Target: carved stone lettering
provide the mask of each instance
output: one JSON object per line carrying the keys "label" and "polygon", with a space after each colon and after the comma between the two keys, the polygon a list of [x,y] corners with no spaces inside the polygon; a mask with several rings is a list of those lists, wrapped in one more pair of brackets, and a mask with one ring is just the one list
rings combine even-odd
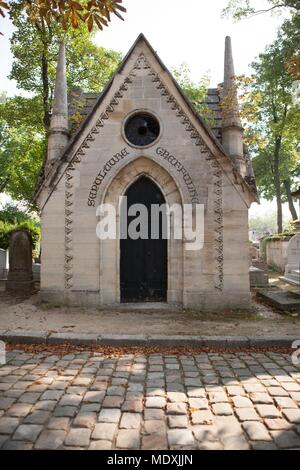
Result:
{"label": "carved stone lettering", "polygon": [[185,168],[178,160],[175,156],[170,154],[167,150],[160,147],[159,146],[156,150],[156,154],[162,157],[167,161],[180,173],[181,173],[185,184],[188,190],[189,194],[191,198],[191,202],[199,204],[199,200],[196,188],[195,187],[191,177],[188,172]]}
{"label": "carved stone lettering", "polygon": [[115,165],[129,155],[129,152],[126,147],[109,159],[104,165],[94,180],[90,190],[87,202],[88,207],[95,207],[95,201],[100,186],[105,177]]}
{"label": "carved stone lettering", "polygon": [[[189,134],[192,141],[198,147],[199,151],[216,171],[214,175],[215,215],[215,230],[216,234],[215,241],[217,272],[215,284],[216,289],[223,290],[223,221],[222,198],[222,172],[218,163],[183,108],[177,103],[176,99],[161,80],[159,74],[153,70],[144,54],[140,53],[132,69],[112,98],[109,104],[103,112],[96,123],[73,156],[67,167],[65,174],[65,210],[71,220],[66,224],[65,251],[65,288],[70,289],[73,283],[72,248],[72,237],[68,235],[73,230],[72,208],[74,201],[73,173],[93,144],[94,138],[103,128],[129,87],[139,73],[144,73],[151,77],[154,84],[161,95],[178,116],[179,121]],[[200,203],[197,191],[188,172],[179,160],[165,149],[157,148],[156,154],[167,161],[181,176],[188,190],[192,203]],[[95,207],[98,190],[107,174],[110,170],[129,154],[125,147],[123,150],[109,159],[95,178],[92,185],[87,201],[88,207]]]}

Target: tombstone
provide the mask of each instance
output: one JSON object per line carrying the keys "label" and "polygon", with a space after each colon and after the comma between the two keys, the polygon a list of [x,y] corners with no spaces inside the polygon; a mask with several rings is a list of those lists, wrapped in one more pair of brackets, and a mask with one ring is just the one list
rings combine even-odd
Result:
{"label": "tombstone", "polygon": [[11,235],[9,249],[9,270],[6,285],[6,290],[13,291],[18,291],[26,293],[31,293],[34,289],[34,285],[32,269],[32,238],[30,233],[26,230],[16,230]]}
{"label": "tombstone", "polygon": [[35,262],[34,264],[33,262],[32,268],[33,272],[33,276],[34,282],[40,282],[40,273],[41,267],[40,263]]}
{"label": "tombstone", "polygon": [[250,260],[256,259],[255,260],[259,258],[259,251],[257,247],[253,245],[252,244],[249,248],[249,250]]}
{"label": "tombstone", "polygon": [[300,286],[300,233],[295,234],[290,240],[288,244],[287,251],[287,264],[285,268],[285,273],[283,279],[287,282],[291,284]]}
{"label": "tombstone", "polygon": [[267,264],[264,260],[260,259],[256,259],[258,260],[252,260],[251,266],[259,269],[263,271],[264,273],[268,275],[269,269]]}
{"label": "tombstone", "polygon": [[263,287],[267,287],[269,283],[268,276],[268,274],[264,272],[264,270],[258,268],[253,266],[252,265],[249,269],[250,281],[250,287],[252,288]]}
{"label": "tombstone", "polygon": [[6,279],[7,275],[7,254],[6,250],[0,249],[0,279]]}
{"label": "tombstone", "polygon": [[6,250],[0,249],[0,291],[4,291],[5,290],[7,274],[8,272],[8,255],[7,257],[8,252]]}

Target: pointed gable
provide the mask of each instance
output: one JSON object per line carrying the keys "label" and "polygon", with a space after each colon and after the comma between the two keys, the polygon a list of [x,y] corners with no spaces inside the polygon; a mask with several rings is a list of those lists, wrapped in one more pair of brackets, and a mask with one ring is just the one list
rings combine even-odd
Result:
{"label": "pointed gable", "polygon": [[[103,129],[108,121],[112,119],[115,110],[126,94],[130,94],[131,84],[139,82],[142,95],[146,83],[156,89],[158,94],[164,98],[165,105],[171,109],[178,120],[185,129],[187,136],[199,150],[199,154],[203,156],[208,160],[214,160],[217,165],[225,174],[247,205],[257,199],[255,192],[243,177],[239,173],[230,157],[226,154],[218,138],[221,129],[216,126],[213,130],[209,128],[196,111],[175,80],[145,37],[141,33],[113,76],[99,96],[91,95],[88,107],[85,107],[87,114],[79,129],[73,134],[61,157],[54,164],[50,172],[40,178],[34,198],[42,208],[63,175],[73,170],[78,163],[80,163],[91,143],[95,140],[95,136]],[[214,107],[219,103],[216,91],[211,91],[208,99],[213,100]],[[44,187],[47,187],[47,197],[39,198]],[[220,122],[221,116],[217,113],[216,122]]]}

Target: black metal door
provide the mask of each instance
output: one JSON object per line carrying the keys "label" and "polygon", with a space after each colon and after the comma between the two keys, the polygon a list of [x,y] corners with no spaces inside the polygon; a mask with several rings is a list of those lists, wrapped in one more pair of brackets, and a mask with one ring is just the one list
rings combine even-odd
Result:
{"label": "black metal door", "polygon": [[[164,198],[159,188],[148,177],[142,177],[129,187],[126,193],[128,210],[132,204],[142,204],[147,208],[148,218],[148,239],[139,238],[135,240],[130,238],[127,230],[127,238],[120,240],[120,274],[121,302],[135,302],[166,301],[167,293],[167,240],[163,238],[163,232],[162,227],[166,220],[163,220],[164,215],[160,214],[159,225],[159,239],[151,239],[151,204],[165,204]],[[126,230],[135,216],[128,217]],[[121,224],[124,223],[124,210],[121,209]]]}

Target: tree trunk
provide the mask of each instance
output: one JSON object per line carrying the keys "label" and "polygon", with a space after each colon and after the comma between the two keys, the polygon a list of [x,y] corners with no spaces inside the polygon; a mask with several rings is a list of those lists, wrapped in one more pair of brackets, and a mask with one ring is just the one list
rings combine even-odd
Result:
{"label": "tree trunk", "polygon": [[50,114],[49,92],[49,86],[48,65],[48,61],[47,57],[46,48],[47,47],[44,43],[44,50],[42,56],[42,62],[41,66],[43,89],[43,102],[44,116],[43,120],[46,131],[48,131],[50,124],[51,115]]}
{"label": "tree trunk", "polygon": [[280,158],[281,141],[281,137],[277,137],[275,141],[274,162],[274,181],[276,198],[277,206],[277,233],[282,233],[283,228],[282,213],[281,189],[280,172],[279,168]]}
{"label": "tree trunk", "polygon": [[288,180],[284,180],[284,184],[285,190],[286,193],[289,206],[289,209],[293,220],[297,220],[297,212],[295,208],[293,198],[291,194],[290,181]]}

